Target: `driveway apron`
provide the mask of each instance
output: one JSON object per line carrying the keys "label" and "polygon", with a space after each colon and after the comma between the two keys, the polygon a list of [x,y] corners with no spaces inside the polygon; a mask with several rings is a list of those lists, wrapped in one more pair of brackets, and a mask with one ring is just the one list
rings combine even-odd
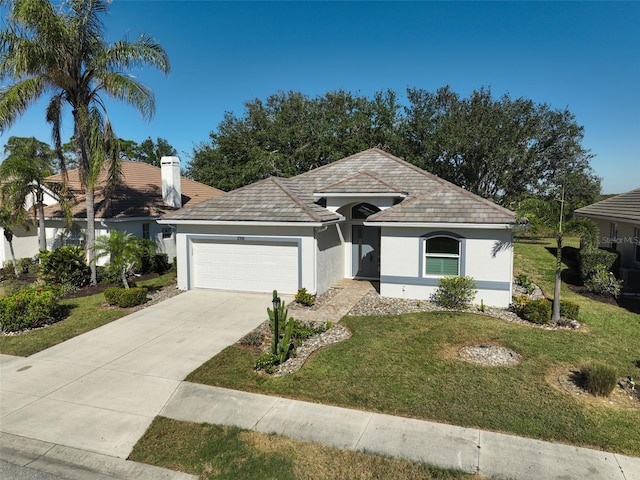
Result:
{"label": "driveway apron", "polygon": [[192,290],[136,312],[125,317],[26,358],[0,355],[0,431],[20,436],[123,458],[128,457],[134,445],[188,374],[212,357],[266,320],[266,309],[271,303],[270,295],[208,290]]}

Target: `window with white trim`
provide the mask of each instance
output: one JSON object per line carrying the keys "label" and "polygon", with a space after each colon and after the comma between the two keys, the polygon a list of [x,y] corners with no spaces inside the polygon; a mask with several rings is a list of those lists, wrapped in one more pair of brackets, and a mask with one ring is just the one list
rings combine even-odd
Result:
{"label": "window with white trim", "polygon": [[425,241],[425,264],[424,273],[428,275],[455,276],[459,275],[460,249],[460,241],[454,238],[441,236],[429,238]]}
{"label": "window with white trim", "polygon": [[162,238],[165,239],[172,238],[172,232],[173,234],[171,227],[163,227],[162,230]]}

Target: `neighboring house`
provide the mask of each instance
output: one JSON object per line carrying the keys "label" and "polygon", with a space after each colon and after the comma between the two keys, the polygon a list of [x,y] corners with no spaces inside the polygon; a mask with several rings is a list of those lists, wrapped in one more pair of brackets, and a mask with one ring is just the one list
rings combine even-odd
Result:
{"label": "neighboring house", "polygon": [[623,287],[626,292],[640,293],[640,188],[615,196],[596,203],[576,210],[574,215],[590,218],[597,226],[599,230],[599,246],[617,250],[620,254],[620,275],[624,282]]}
{"label": "neighboring house", "polygon": [[[224,192],[180,176],[180,160],[176,157],[163,157],[161,168],[141,162],[122,161],[120,184],[106,197],[106,175],[102,174],[98,180],[95,197],[96,236],[107,235],[113,229],[126,231],[137,237],[154,240],[158,246],[158,252],[166,253],[170,261],[176,256],[174,231],[169,225],[158,225],[156,221],[159,217],[182,207],[189,207],[223,194]],[[67,172],[67,188],[74,198],[71,208],[72,224],[70,228],[66,226],[65,217],[58,203],[45,207],[47,248],[53,249],[63,245],[85,245],[86,217],[85,196],[81,187],[78,168]],[[29,257],[37,254],[37,227],[33,226],[27,238],[21,235],[14,236],[14,245],[17,257]],[[47,177],[47,181],[63,182],[62,174]],[[32,246],[22,248],[23,244]],[[21,249],[18,255],[18,244]],[[35,239],[35,243],[31,239],[32,235]]]}
{"label": "neighboring house", "polygon": [[294,293],[301,287],[320,295],[341,278],[371,279],[379,282],[382,296],[428,299],[438,286],[441,277],[451,275],[467,275],[474,278],[479,290],[475,300],[489,305],[506,306],[511,303],[514,213],[437,177],[379,149],[371,149],[289,179],[271,177],[204,202],[192,208],[179,210],[164,216],[158,223],[177,227],[178,286],[183,289],[210,288],[264,292]]}

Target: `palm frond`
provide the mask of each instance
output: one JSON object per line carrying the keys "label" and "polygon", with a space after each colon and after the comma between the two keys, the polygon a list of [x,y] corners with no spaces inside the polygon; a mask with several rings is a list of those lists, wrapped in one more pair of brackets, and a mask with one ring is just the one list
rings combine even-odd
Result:
{"label": "palm frond", "polygon": [[21,116],[42,94],[45,90],[45,84],[42,77],[33,77],[21,81],[12,85],[0,88],[0,132],[13,124],[15,120]]}
{"label": "palm frond", "polygon": [[155,113],[155,99],[152,91],[146,86],[136,81],[129,76],[120,73],[106,72],[101,72],[99,76],[101,84],[100,88],[110,96],[116,99],[123,101],[137,109],[142,115],[146,119],[150,120]]}
{"label": "palm frond", "polygon": [[170,73],[171,69],[169,58],[167,53],[155,39],[143,33],[135,42],[130,42],[126,39],[114,43],[111,47],[104,51],[104,55],[100,57],[96,58],[96,62],[106,70],[114,72],[122,71],[144,67],[152,67],[157,69],[165,75]]}

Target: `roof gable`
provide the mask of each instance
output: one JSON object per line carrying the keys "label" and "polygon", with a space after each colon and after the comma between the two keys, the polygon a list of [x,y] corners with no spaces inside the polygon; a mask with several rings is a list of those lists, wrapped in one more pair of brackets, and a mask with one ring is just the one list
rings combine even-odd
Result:
{"label": "roof gable", "polygon": [[392,194],[405,195],[406,192],[385,182],[370,172],[366,171],[355,174],[351,177],[328,186],[320,188],[313,193],[332,194],[362,194],[369,193],[386,194],[384,193]]}

